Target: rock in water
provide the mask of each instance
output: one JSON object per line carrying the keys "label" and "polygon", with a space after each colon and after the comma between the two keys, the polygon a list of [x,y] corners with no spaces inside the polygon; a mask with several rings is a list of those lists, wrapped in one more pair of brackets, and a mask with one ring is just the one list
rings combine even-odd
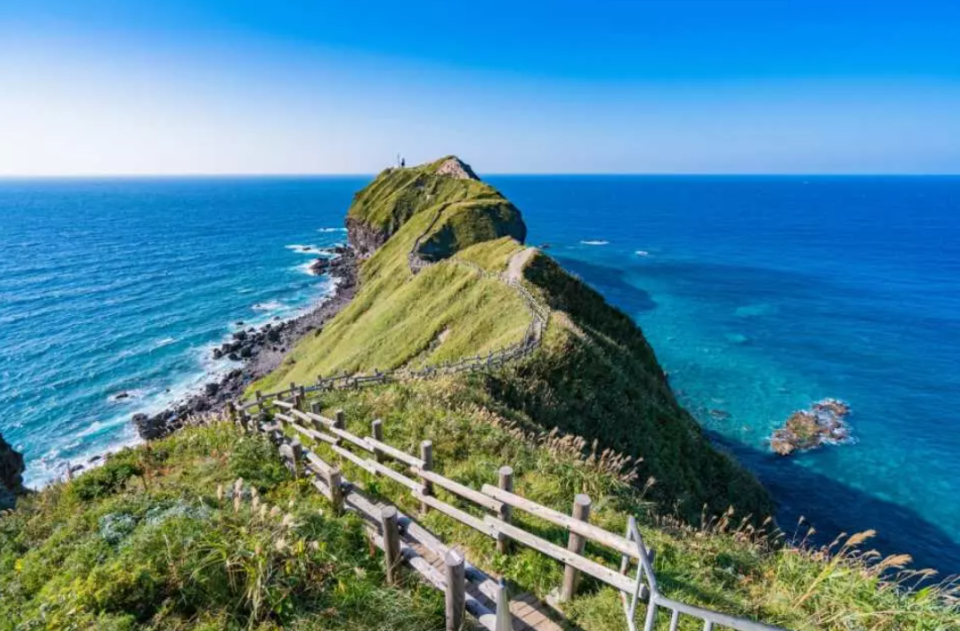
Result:
{"label": "rock in water", "polygon": [[850,429],[844,420],[850,413],[850,406],[845,402],[835,399],[825,399],[812,405],[810,409],[794,412],[787,420],[784,426],[774,431],[770,439],[770,445],[775,453],[786,456],[798,450],[802,451],[816,448],[826,444],[836,444],[850,440]]}
{"label": "rock in water", "polygon": [[23,456],[12,448],[0,434],[0,510],[14,509],[17,496],[26,494],[27,490],[23,485],[22,475],[25,469]]}
{"label": "rock in water", "polygon": [[133,415],[132,420],[140,437],[145,440],[153,440],[163,437],[167,432],[167,424],[160,414],[152,417],[146,414],[140,413]]}

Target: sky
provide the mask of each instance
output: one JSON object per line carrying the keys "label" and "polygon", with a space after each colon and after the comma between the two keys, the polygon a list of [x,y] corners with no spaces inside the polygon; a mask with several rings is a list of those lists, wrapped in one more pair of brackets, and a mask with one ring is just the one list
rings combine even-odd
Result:
{"label": "sky", "polygon": [[455,152],[482,173],[960,173],[960,1],[696,0],[445,2],[188,0],[0,0],[0,175],[340,174],[377,172],[402,154],[410,165]]}

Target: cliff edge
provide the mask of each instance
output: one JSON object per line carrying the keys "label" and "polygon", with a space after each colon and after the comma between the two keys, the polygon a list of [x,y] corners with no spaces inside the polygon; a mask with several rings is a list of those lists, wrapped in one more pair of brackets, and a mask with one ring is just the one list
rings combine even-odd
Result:
{"label": "cliff edge", "polygon": [[[676,401],[653,351],[634,322],[579,279],[564,271],[550,256],[522,244],[527,232],[519,209],[456,157],[448,156],[434,162],[406,169],[387,169],[356,195],[346,218],[352,244],[364,258],[360,270],[361,286],[353,302],[317,335],[299,343],[284,366],[256,387],[265,392],[291,382],[312,383],[318,376],[382,371],[421,375],[470,358],[499,357],[536,335],[537,352],[519,357],[502,370],[483,371],[465,378],[479,404],[514,423],[539,431],[561,430],[641,460],[638,471],[642,481],[651,481],[650,497],[694,522],[705,505],[715,514],[734,506],[741,514],[770,515],[773,502],[756,479],[733,459],[715,449],[698,424]],[[531,301],[550,315],[542,333],[531,313]]]}

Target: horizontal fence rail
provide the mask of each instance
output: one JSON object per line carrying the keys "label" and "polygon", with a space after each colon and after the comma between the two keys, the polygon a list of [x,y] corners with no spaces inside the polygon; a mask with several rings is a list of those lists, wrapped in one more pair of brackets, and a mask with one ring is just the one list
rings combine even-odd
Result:
{"label": "horizontal fence rail", "polygon": [[308,385],[291,384],[290,388],[266,393],[257,392],[254,400],[236,407],[241,411],[250,411],[256,407],[263,411],[272,400],[279,400],[292,395],[304,398],[307,394],[332,390],[351,389],[384,384],[398,380],[419,379],[496,369],[516,360],[529,356],[539,348],[550,317],[550,308],[544,305],[519,281],[486,270],[474,263],[457,259],[448,259],[454,262],[471,268],[483,276],[500,280],[516,290],[532,318],[521,341],[488,353],[418,368],[401,368],[384,371],[377,370],[372,374],[344,374],[318,378],[315,383]]}
{"label": "horizontal fence rail", "polygon": [[[669,629],[675,631],[684,616],[702,621],[704,631],[727,628],[737,631],[787,631],[780,628],[717,612],[668,598],[660,592],[653,566],[653,551],[647,548],[634,518],[629,518],[624,537],[589,523],[589,498],[578,495],[572,515],[565,514],[518,495],[512,491],[512,468],[503,467],[499,485],[485,484],[478,491],[432,470],[432,443],[424,441],[419,458],[382,440],[382,423],[378,420],[371,423],[371,435],[361,437],[345,429],[343,413],[338,410],[332,419],[319,413],[319,403],[314,403],[310,413],[302,409],[306,404],[298,387],[285,392],[290,400],[274,397],[259,421],[247,420],[247,428],[254,431],[265,431],[278,442],[284,442],[282,429],[287,426],[293,434],[315,441],[317,448],[324,449],[368,473],[397,483],[419,502],[423,512],[434,510],[497,541],[499,550],[509,552],[508,542],[516,542],[566,565],[561,601],[574,597],[578,575],[584,574],[614,588],[620,593],[627,623],[631,631],[638,631],[636,616],[640,602],[646,604],[643,631],[654,631],[660,610],[669,614]],[[338,466],[326,463],[317,453],[296,443],[296,448],[280,449],[285,458],[300,458],[304,468],[323,482],[313,484],[333,503],[336,513],[343,510],[344,482]],[[513,519],[513,508],[568,531],[570,540],[565,548],[526,530]],[[583,555],[583,544],[586,539],[617,554],[621,557],[620,569],[613,569]],[[466,501],[483,513],[480,517],[435,496],[436,488]],[[492,612],[474,601],[467,608],[484,616],[482,623],[493,631],[501,631]],[[430,583],[449,590],[446,581],[438,579],[439,571],[420,568]],[[494,602],[503,597],[494,587],[487,596]],[[458,594],[448,594],[448,602],[459,603]],[[393,544],[380,537],[385,550]],[[400,551],[396,553],[402,557],[411,553]],[[407,528],[417,523],[410,519]],[[443,546],[442,557],[449,549]]]}

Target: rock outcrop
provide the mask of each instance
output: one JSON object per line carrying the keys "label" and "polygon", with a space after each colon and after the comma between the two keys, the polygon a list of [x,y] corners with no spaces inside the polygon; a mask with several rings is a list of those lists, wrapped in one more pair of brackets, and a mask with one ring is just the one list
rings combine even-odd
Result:
{"label": "rock outcrop", "polygon": [[784,426],[774,431],[770,439],[771,448],[776,454],[786,456],[795,452],[817,448],[825,444],[837,444],[850,440],[850,429],[844,420],[850,413],[850,406],[845,402],[835,399],[825,399],[816,403],[808,410],[796,411],[788,418]]}
{"label": "rock outcrop", "polygon": [[479,181],[480,179],[471,168],[470,166],[455,156],[451,156],[441,163],[436,172],[437,175],[452,177],[458,179],[469,179]]}
{"label": "rock outcrop", "polygon": [[23,455],[17,452],[0,435],[0,511],[14,508],[18,496],[26,494],[27,490],[23,485],[22,475],[25,469]]}
{"label": "rock outcrop", "polygon": [[350,243],[360,258],[367,258],[387,241],[390,235],[389,231],[383,228],[379,228],[360,220],[348,217],[346,221],[346,226],[348,233],[348,238]]}

